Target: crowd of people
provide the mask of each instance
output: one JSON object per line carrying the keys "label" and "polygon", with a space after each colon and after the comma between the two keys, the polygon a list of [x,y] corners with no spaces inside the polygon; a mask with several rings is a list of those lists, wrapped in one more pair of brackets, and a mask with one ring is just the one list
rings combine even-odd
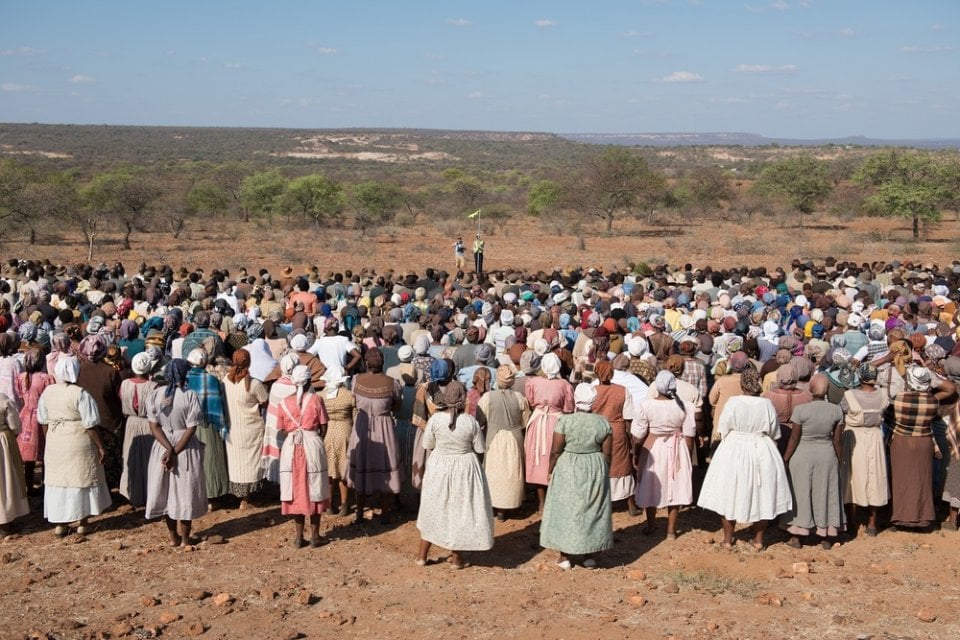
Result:
{"label": "crowd of people", "polygon": [[31,509],[28,496],[42,496],[43,514],[57,536],[88,533],[91,519],[121,500],[164,522],[172,545],[193,544],[192,523],[229,495],[244,509],[276,484],[282,513],[293,517],[295,547],[325,545],[321,515],[350,519],[357,526],[394,520],[399,502],[419,502],[417,564],[429,565],[432,545],[448,550],[451,565],[466,566],[462,552],[488,550],[495,544],[494,525],[528,507],[541,515],[540,545],[558,552],[558,567],[596,566],[595,554],[613,547],[613,510],[641,519],[643,534],[678,537],[685,507],[705,509],[718,515],[726,549],[736,545],[735,524],[752,524],[748,547],[764,549],[772,525],[790,547],[819,542],[825,548],[888,528],[956,529],[960,500],[960,422],[956,381],[960,378],[960,265],[827,260],[794,262],[787,269],[662,266],[642,272],[582,267],[533,272],[358,271],[209,271],[166,266],[70,265],[11,259],[1,266],[0,304],[0,526],[8,530]]}

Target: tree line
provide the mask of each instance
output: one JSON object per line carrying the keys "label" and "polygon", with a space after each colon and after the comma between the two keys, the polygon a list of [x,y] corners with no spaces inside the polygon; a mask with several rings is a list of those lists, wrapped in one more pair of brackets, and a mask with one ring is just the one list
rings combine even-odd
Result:
{"label": "tree line", "polygon": [[681,224],[696,217],[726,219],[778,210],[795,216],[800,227],[811,213],[826,211],[844,216],[869,215],[900,216],[911,220],[914,238],[941,218],[944,209],[957,210],[960,197],[960,156],[955,152],[934,152],[889,148],[858,158],[840,155],[829,161],[807,152],[791,154],[745,172],[713,163],[677,171],[653,168],[642,149],[615,147],[600,148],[576,167],[542,166],[531,172],[458,168],[400,170],[375,178],[356,170],[321,173],[298,167],[271,168],[240,162],[175,162],[111,167],[93,171],[0,159],[0,241],[20,235],[33,245],[41,232],[54,228],[83,235],[91,260],[98,242],[106,233],[120,233],[122,247],[129,250],[135,233],[165,231],[179,238],[191,220],[218,218],[320,228],[351,226],[362,235],[387,223],[403,226],[482,209],[488,221],[523,212],[533,216],[559,215],[600,222],[606,233],[612,233],[617,219],[644,215],[653,225],[668,212]]}

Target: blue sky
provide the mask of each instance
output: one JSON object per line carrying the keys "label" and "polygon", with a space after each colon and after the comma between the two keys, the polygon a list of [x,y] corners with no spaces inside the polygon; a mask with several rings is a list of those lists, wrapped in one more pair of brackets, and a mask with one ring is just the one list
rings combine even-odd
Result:
{"label": "blue sky", "polygon": [[99,124],[297,127],[392,127],[569,132],[695,132],[740,131],[780,137],[958,138],[960,129],[960,0],[771,0],[495,1],[229,1],[222,0],[88,1],[0,0],[0,121]]}

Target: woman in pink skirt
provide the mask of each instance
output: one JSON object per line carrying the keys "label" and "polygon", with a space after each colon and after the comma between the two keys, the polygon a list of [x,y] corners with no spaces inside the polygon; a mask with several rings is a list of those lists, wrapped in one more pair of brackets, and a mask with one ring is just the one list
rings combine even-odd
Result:
{"label": "woman in pink skirt", "polygon": [[330,505],[330,492],[326,453],[322,439],[326,430],[328,419],[323,400],[312,390],[310,369],[302,364],[293,369],[290,377],[297,390],[282,400],[278,414],[277,430],[287,433],[280,454],[280,488],[282,513],[294,516],[295,529],[294,548],[301,548],[306,545],[304,538],[305,521],[309,518],[311,533],[310,546],[316,549],[329,541],[319,533],[321,515]]}

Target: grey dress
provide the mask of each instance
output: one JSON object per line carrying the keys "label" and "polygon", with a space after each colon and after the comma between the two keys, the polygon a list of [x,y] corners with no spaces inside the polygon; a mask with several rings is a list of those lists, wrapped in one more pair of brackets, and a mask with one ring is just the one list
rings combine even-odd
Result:
{"label": "grey dress", "polygon": [[[175,520],[193,520],[207,513],[208,507],[203,461],[203,449],[195,432],[183,450],[178,454],[176,467],[172,472],[164,469],[162,462],[165,449],[159,442],[154,442],[147,471],[146,519],[150,519],[165,515]],[[203,422],[203,415],[198,396],[192,390],[176,389],[172,404],[163,406],[166,388],[162,387],[155,390],[147,399],[147,416],[150,421],[158,423],[171,444],[175,446],[187,429],[198,426]]]}
{"label": "grey dress", "polygon": [[843,419],[843,413],[839,406],[824,400],[817,400],[799,405],[793,410],[790,421],[802,428],[801,440],[789,462],[788,468],[793,498],[793,508],[783,515],[782,523],[792,535],[807,535],[815,531],[820,536],[837,534],[844,526],[839,466],[832,438],[833,430]]}

